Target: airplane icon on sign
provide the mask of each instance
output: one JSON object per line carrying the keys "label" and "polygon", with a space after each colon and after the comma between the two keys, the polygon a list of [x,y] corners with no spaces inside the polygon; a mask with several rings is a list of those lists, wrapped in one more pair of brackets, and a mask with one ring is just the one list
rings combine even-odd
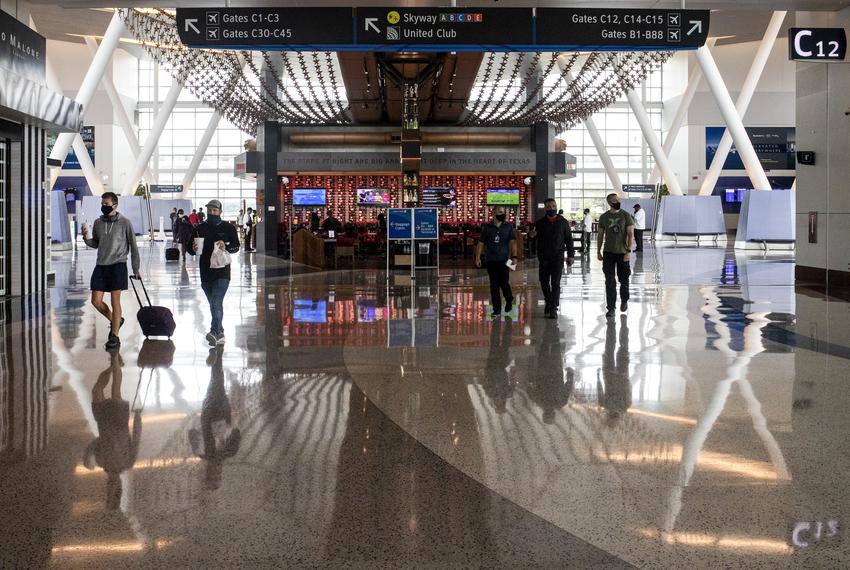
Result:
{"label": "airplane icon on sign", "polygon": [[219,39],[219,28],[217,27],[210,27],[206,28],[206,36],[208,40],[215,40]]}

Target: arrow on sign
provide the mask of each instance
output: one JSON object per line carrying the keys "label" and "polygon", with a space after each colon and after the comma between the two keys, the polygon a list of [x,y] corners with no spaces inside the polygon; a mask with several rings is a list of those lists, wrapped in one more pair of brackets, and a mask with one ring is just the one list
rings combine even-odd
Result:
{"label": "arrow on sign", "polygon": [[369,31],[371,27],[375,32],[379,33],[381,32],[376,23],[379,18],[365,18],[365,31]]}
{"label": "arrow on sign", "polygon": [[199,21],[197,20],[199,19],[186,19],[185,22],[185,32],[189,32],[190,27],[191,28],[193,29],[195,33],[200,34],[200,30],[194,24]]}
{"label": "arrow on sign", "polygon": [[692,26],[687,33],[688,36],[692,35],[695,31],[698,33],[702,33],[702,21],[696,21],[692,20],[688,23],[692,25]]}

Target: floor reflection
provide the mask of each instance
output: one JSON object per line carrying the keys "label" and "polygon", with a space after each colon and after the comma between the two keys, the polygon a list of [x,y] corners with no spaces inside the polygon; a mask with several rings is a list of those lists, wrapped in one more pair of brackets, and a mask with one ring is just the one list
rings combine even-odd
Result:
{"label": "floor reflection", "polygon": [[[793,260],[777,256],[744,255],[721,248],[649,248],[634,260],[634,285],[629,314],[605,320],[601,269],[589,259],[565,274],[561,318],[544,320],[534,267],[513,274],[519,310],[500,320],[489,319],[486,275],[464,266],[420,274],[414,285],[373,270],[295,273],[276,261],[236,264],[234,285],[225,300],[227,347],[210,352],[200,337],[209,325],[195,267],[162,266],[158,249],[143,252],[155,303],[171,307],[178,325],[173,342],[144,340],[135,326],[127,328],[120,353],[103,352],[106,328],[86,300],[85,279],[95,258],[84,254],[56,261],[57,285],[47,297],[3,304],[0,387],[1,537],[15,549],[1,549],[0,567],[67,565],[173,567],[188,566],[402,566],[567,567],[837,566],[850,558],[840,534],[818,535],[817,524],[847,520],[844,487],[828,474],[844,472],[848,447],[840,433],[848,424],[841,405],[850,394],[840,381],[850,370],[850,360],[836,355],[835,347],[850,346],[841,306],[793,291]],[[806,309],[805,335],[800,335],[800,305]]]}

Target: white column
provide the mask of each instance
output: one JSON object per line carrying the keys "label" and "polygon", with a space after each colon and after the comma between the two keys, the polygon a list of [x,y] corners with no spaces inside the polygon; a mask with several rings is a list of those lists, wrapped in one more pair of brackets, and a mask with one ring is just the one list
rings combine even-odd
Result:
{"label": "white column", "polygon": [[[590,116],[583,121],[590,136],[613,187],[614,191],[618,194],[622,194],[622,183],[618,173],[614,165],[591,116]],[[563,57],[559,55],[557,62],[559,70],[563,73],[565,65]],[[571,83],[574,79],[572,72],[567,72],[565,78],[567,82]]]}
{"label": "white column", "polygon": [[640,126],[643,135],[661,172],[663,178],[667,185],[667,189],[671,195],[682,196],[682,191],[679,182],[673,171],[666,153],[664,151],[656,133],[653,129],[648,114],[640,97],[633,89],[629,89],[626,94],[631,108]]}
{"label": "white column", "polygon": [[[87,152],[80,152],[85,149],[85,145],[79,133],[75,133],[72,140],[72,145],[77,156],[88,185],[94,195],[101,195],[104,191],[104,187],[100,176],[95,169]],[[46,60],[45,65],[46,81],[48,88],[61,94],[62,90],[57,78],[51,60]],[[61,167],[53,167],[48,174],[52,190],[52,188],[61,171]],[[31,22],[31,27],[35,28]]]}
{"label": "white column", "polygon": [[[76,102],[82,105],[84,116],[98,84],[106,69],[117,46],[124,29],[123,20],[117,10],[113,15],[97,53],[88,69],[75,98]],[[64,161],[75,137],[75,133],[60,133],[50,155],[51,159]],[[52,188],[59,173],[59,169],[54,169],[51,173],[50,188]]]}
{"label": "white column", "polygon": [[[736,115],[742,120],[745,115],[758,83],[774,45],[786,15],[786,11],[774,11],[739,95],[736,105]],[[699,191],[699,195],[710,195],[716,185],[733,143],[732,136],[728,127],[719,144],[712,162]],[[771,190],[770,185],[758,186],[752,176],[750,176],[756,190]]]}
{"label": "white column", "polygon": [[[104,73],[101,83],[106,92],[113,107],[115,116],[124,133],[126,140],[131,152],[133,159],[136,160],[140,153],[140,146],[134,129],[124,106],[111,78],[109,73]],[[95,39],[89,36],[85,36],[85,41],[92,55],[96,55],[98,45]],[[152,180],[153,176],[149,168],[146,168],[145,174],[146,178]]]}
{"label": "white column", "polygon": [[703,46],[696,51],[697,60],[702,68],[706,79],[725,122],[738,151],[748,175],[755,189],[771,189],[763,168],[759,161],[752,144],[748,136],[740,116],[737,111],[714,59],[709,50]]}
{"label": "white column", "polygon": [[199,167],[208,148],[210,142],[218,126],[221,115],[216,109],[213,113],[195,153],[182,181],[183,187],[183,191],[180,198],[185,198],[188,194]]}
{"label": "white column", "polygon": [[183,86],[181,81],[175,77],[165,99],[160,107],[145,144],[141,151],[128,180],[124,195],[132,195],[153,154],[154,150],[157,146],[161,135],[182,90]]}
{"label": "white column", "polygon": [[72,146],[76,155],[82,171],[89,187],[93,195],[102,195],[105,190],[100,176],[94,166],[89,155],[88,150],[79,132],[73,138]]}
{"label": "white column", "polygon": [[622,183],[618,173],[599,133],[592,118],[588,117],[584,122],[586,128],[591,138],[608,176],[613,186],[614,190],[618,195],[622,193]]}
{"label": "white column", "polygon": [[[666,137],[664,139],[662,147],[665,153],[669,156],[684,122],[685,117],[699,85],[702,79],[702,69],[696,64],[689,77],[687,86],[677,109]],[[660,171],[657,164],[652,169],[648,182],[650,184],[654,184],[658,182]],[[716,38],[709,38],[706,43],[709,49],[713,48],[716,42]]]}

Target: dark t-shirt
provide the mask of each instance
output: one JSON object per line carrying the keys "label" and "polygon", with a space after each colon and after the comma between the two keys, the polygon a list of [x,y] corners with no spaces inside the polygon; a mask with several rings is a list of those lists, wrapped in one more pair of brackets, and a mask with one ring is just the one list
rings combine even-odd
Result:
{"label": "dark t-shirt", "polygon": [[494,223],[490,222],[482,226],[479,239],[484,246],[485,252],[485,262],[503,262],[508,260],[510,256],[510,241],[516,240],[516,234],[514,228],[510,223],[504,222],[498,228]]}
{"label": "dark t-shirt", "polygon": [[230,223],[224,221],[216,225],[206,222],[194,227],[193,238],[204,237],[203,250],[200,254],[199,263],[201,282],[209,282],[219,279],[231,279],[231,265],[214,269],[210,267],[211,256],[215,242],[220,240],[225,242],[225,249],[230,253],[239,252],[240,244],[236,228]]}
{"label": "dark t-shirt", "polygon": [[634,226],[634,220],[630,213],[621,210],[613,212],[609,210],[601,215],[598,222],[598,228],[604,229],[605,235],[603,249],[604,252],[619,254],[629,253],[626,246],[627,234],[627,226]]}

